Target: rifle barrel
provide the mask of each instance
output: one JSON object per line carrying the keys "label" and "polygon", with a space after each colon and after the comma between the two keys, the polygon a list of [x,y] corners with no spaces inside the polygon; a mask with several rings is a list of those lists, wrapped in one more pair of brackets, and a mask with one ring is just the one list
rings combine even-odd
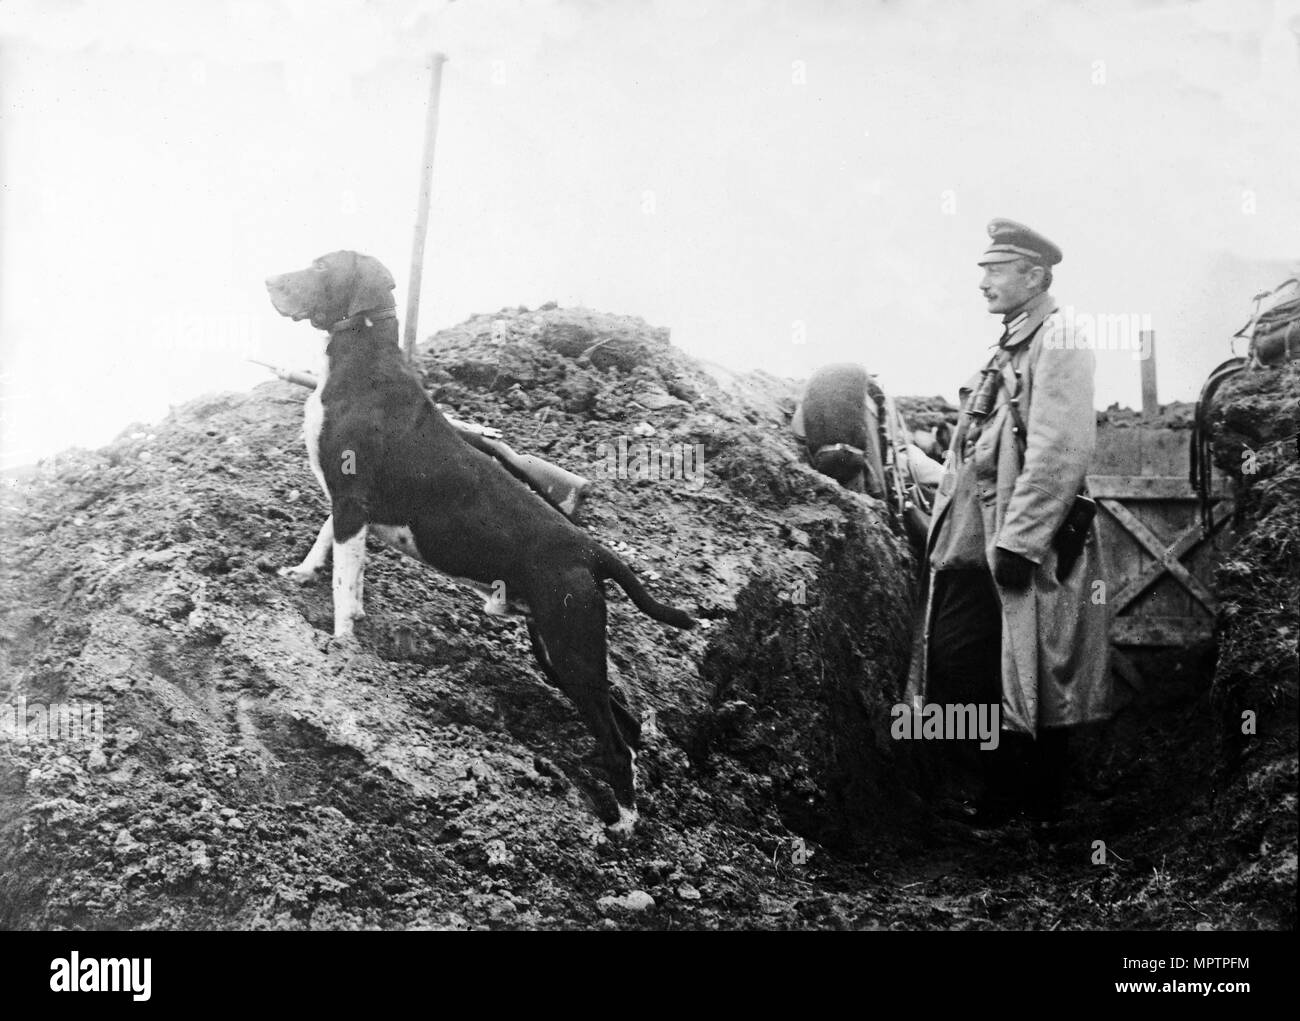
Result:
{"label": "rifle barrel", "polygon": [[311,389],[315,389],[319,381],[310,373],[284,369],[257,359],[249,358],[249,362],[265,367],[282,380]]}

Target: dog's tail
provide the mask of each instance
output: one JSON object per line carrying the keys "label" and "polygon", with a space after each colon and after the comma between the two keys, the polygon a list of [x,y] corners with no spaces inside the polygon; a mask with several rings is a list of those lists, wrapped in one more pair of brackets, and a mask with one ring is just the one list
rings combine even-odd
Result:
{"label": "dog's tail", "polygon": [[611,579],[619,585],[641,611],[659,621],[684,629],[692,629],[696,621],[684,611],[659,602],[649,595],[639,580],[627,565],[613,553],[602,546],[597,546],[597,576],[601,579]]}

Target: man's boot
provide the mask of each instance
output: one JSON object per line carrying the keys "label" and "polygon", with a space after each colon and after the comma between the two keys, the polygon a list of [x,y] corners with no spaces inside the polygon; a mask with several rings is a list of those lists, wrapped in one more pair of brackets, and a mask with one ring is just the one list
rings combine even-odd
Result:
{"label": "man's boot", "polygon": [[983,792],[976,802],[975,812],[968,819],[969,824],[978,828],[995,828],[1003,826],[1018,816],[1024,806],[1023,781],[1025,766],[1025,738],[1021,735],[1002,732],[997,748],[979,751],[984,781]]}
{"label": "man's boot", "polygon": [[1027,814],[1036,827],[1045,831],[1054,829],[1063,817],[1064,793],[1067,759],[1068,730],[1062,728],[1043,728],[1028,755],[1029,792]]}

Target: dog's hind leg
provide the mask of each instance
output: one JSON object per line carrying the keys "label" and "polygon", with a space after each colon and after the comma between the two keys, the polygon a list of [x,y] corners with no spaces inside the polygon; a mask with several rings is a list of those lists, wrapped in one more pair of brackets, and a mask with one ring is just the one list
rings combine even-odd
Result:
{"label": "dog's hind leg", "polygon": [[611,695],[610,702],[615,720],[624,739],[631,748],[636,749],[641,746],[641,723],[623,703]]}
{"label": "dog's hind leg", "polygon": [[544,642],[536,626],[534,619],[530,615],[526,622],[533,652],[536,659],[548,683],[554,687],[564,690],[551,662]]}
{"label": "dog's hind leg", "polygon": [[[616,724],[625,742],[633,749],[639,748],[641,743],[641,724],[635,717],[618,699],[611,696],[610,703]],[[544,642],[532,617],[526,621],[534,655],[548,683],[554,687],[565,690],[550,659]]]}
{"label": "dog's hind leg", "polygon": [[294,567],[281,568],[278,573],[283,577],[288,577],[304,585],[314,580],[318,571],[328,560],[332,549],[333,537],[333,515],[327,517],[310,550],[302,562]]}
{"label": "dog's hind leg", "polygon": [[549,674],[574,703],[583,720],[596,738],[619,808],[619,819],[610,827],[614,832],[629,833],[635,824],[635,753],[629,746],[616,717],[607,677],[606,646],[606,610],[603,596],[587,569],[568,570],[550,586],[543,597],[530,600],[535,628],[534,648],[540,643],[551,668]]}

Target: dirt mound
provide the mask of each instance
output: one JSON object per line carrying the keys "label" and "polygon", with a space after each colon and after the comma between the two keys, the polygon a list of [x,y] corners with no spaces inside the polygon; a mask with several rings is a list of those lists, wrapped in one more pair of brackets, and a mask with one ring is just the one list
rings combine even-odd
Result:
{"label": "dirt mound", "polygon": [[1149,414],[1140,409],[1121,407],[1117,402],[1096,415],[1098,426],[1107,425],[1118,428],[1133,428],[1138,427],[1180,429],[1189,429],[1193,428],[1196,403],[1178,401],[1160,405],[1157,412]]}
{"label": "dirt mound", "polygon": [[1218,768],[1220,827],[1245,858],[1245,866],[1225,879],[1226,892],[1289,905],[1289,922],[1294,927],[1297,874],[1297,713],[1300,678],[1300,444],[1300,362],[1240,373],[1222,385],[1211,414],[1215,462],[1239,480],[1238,544],[1219,567],[1215,591],[1225,603],[1213,697],[1220,718]]}
{"label": "dirt mound", "polygon": [[1300,597],[1295,581],[1300,569],[1300,466],[1296,458],[1297,400],[1300,396],[1300,365],[1239,374],[1220,387],[1208,414],[1215,461],[1238,480],[1233,544],[1218,566],[1213,589],[1221,605],[1216,652],[1204,675],[1163,706],[1138,705],[1115,721],[1100,780],[1115,791],[1102,817],[1116,834],[1115,846],[1147,881],[1127,890],[1112,881],[1088,889],[1090,897],[1111,900],[1112,917],[1139,918],[1143,927],[1168,928],[1182,916],[1199,928],[1294,928],[1296,923],[1297,845],[1297,643]]}
{"label": "dirt mound", "polygon": [[430,391],[462,418],[497,425],[516,449],[546,457],[593,480],[581,524],[626,559],[657,597],[695,612],[704,626],[685,634],[654,623],[611,588],[611,676],[652,733],[641,759],[642,827],[628,845],[610,843],[598,819],[614,809],[589,736],[564,698],[540,681],[522,624],[482,615],[479,600],[431,571],[373,548],[358,652],[331,645],[329,585],[299,590],[273,572],[303,556],[326,511],[301,448],[302,390],[282,382],[190,402],[156,426],[130,429],[103,451],[66,454],[5,495],[1,698],[9,708],[57,706],[102,710],[103,742],[0,738],[0,926],[521,926],[801,924],[791,884],[796,837],[858,844],[869,837],[856,801],[891,809],[870,819],[870,839],[880,848],[905,839],[913,820],[906,765],[873,723],[896,696],[911,570],[877,503],[846,493],[802,464],[787,429],[792,387],[764,374],[738,375],[691,361],[640,320],[551,307],[479,316],[436,336],[418,359]]}
{"label": "dirt mound", "polygon": [[960,409],[941,396],[926,397],[906,396],[896,396],[895,403],[910,429],[927,430],[945,424],[955,426]]}
{"label": "dirt mound", "polygon": [[[332,644],[329,585],[299,589],[274,573],[304,555],[326,511],[300,446],[303,390],[283,383],[193,401],[156,426],[131,428],[105,450],[65,454],[4,489],[0,512],[0,924],[7,927],[1218,928],[1294,926],[1297,483],[1293,461],[1254,479],[1219,587],[1227,610],[1218,678],[1167,704],[1134,707],[1077,748],[1068,821],[1050,842],[1018,823],[985,835],[928,814],[941,800],[933,761],[886,733],[906,651],[914,566],[876,501],[848,493],[804,465],[788,429],[797,385],[762,373],[738,373],[687,358],[640,320],[551,307],[478,316],[437,336],[419,357],[427,387],[461,418],[496,425],[519,452],[540,455],[593,480],[581,523],[629,562],[656,597],[694,612],[702,626],[686,633],[651,622],[610,586],[610,675],[647,728],[640,764],[642,825],[630,841],[610,841],[600,820],[614,808],[590,737],[565,699],[541,681],[520,622],[483,615],[479,598],[388,550],[373,549],[358,650]],[[1258,446],[1294,430],[1295,369],[1225,386],[1219,442],[1233,432]],[[947,415],[943,402],[916,401],[908,413]],[[1256,711],[1257,737],[1239,733],[1244,710]],[[304,368],[316,350],[304,327]],[[1115,852],[1096,862],[1097,839]]]}

